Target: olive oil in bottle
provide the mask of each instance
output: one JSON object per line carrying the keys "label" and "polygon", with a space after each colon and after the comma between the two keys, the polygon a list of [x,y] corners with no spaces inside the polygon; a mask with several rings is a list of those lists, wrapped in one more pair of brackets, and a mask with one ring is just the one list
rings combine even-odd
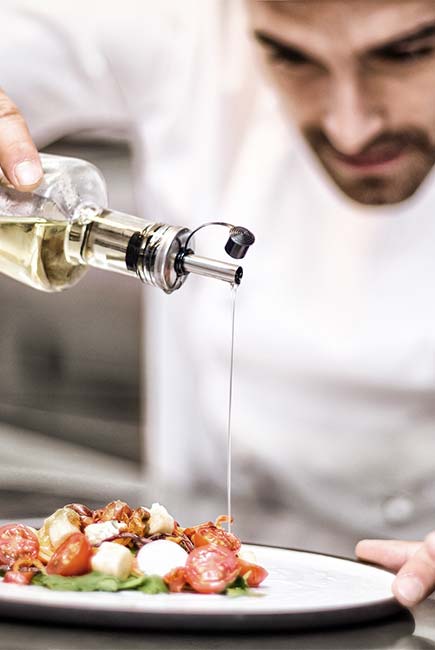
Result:
{"label": "olive oil in bottle", "polygon": [[0,178],[0,272],[39,290],[53,292],[64,290],[75,284],[91,266],[131,276],[170,293],[181,287],[190,272],[223,280],[232,283],[240,283],[242,269],[237,265],[197,256],[192,249],[193,241],[191,231],[187,228],[143,219],[107,208],[107,194],[103,177],[96,167],[82,160],[42,154],[41,159],[45,179],[33,193],[20,193]]}

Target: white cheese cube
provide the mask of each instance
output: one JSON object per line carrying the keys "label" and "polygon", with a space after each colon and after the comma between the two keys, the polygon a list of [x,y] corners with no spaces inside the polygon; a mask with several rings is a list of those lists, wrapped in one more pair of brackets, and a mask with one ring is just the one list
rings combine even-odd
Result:
{"label": "white cheese cube", "polygon": [[114,576],[122,580],[126,579],[131,572],[133,565],[133,556],[129,549],[121,545],[114,542],[103,542],[91,560],[92,570]]}
{"label": "white cheese cube", "polygon": [[113,537],[126,528],[126,524],[115,520],[109,520],[111,521],[101,522],[93,524],[89,524],[85,529],[85,534],[90,544],[94,546],[99,544],[106,539]]}
{"label": "white cheese cube", "polygon": [[165,507],[157,503],[153,503],[149,510],[150,514],[150,518],[148,523],[149,527],[149,536],[160,533],[172,533],[175,521],[173,517],[168,512]]}
{"label": "white cheese cube", "polygon": [[80,517],[72,509],[63,508],[57,511],[47,520],[49,537],[53,548],[57,548],[67,537],[74,533],[80,532]]}

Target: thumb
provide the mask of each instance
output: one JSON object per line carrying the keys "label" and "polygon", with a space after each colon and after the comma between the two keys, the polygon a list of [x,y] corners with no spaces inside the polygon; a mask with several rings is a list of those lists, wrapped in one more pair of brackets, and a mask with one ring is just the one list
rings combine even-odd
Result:
{"label": "thumb", "polygon": [[5,93],[0,90],[0,167],[8,180],[17,190],[28,191],[35,188],[42,181],[43,172],[36,147],[33,142],[24,119],[15,105]]}
{"label": "thumb", "polygon": [[435,588],[435,532],[431,532],[426,538],[422,546],[418,549],[416,553],[405,562],[398,573],[392,587],[395,596],[405,606],[410,607],[415,605],[425,599]]}

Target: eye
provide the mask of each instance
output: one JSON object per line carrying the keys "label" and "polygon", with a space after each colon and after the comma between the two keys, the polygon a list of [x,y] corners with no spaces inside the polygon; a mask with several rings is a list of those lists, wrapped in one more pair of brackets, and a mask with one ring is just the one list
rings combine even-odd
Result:
{"label": "eye", "polygon": [[434,52],[434,46],[426,45],[423,46],[410,48],[396,47],[386,48],[375,53],[374,58],[380,61],[395,63],[411,63],[431,56]]}
{"label": "eye", "polygon": [[269,45],[267,48],[269,61],[274,62],[285,63],[291,66],[299,66],[306,65],[311,63],[310,59],[296,49],[284,48]]}
{"label": "eye", "polygon": [[304,54],[300,49],[289,44],[279,42],[269,35],[260,31],[256,30],[253,35],[258,42],[265,50],[268,61],[272,64],[278,64],[296,68],[309,64],[313,62],[310,57]]}

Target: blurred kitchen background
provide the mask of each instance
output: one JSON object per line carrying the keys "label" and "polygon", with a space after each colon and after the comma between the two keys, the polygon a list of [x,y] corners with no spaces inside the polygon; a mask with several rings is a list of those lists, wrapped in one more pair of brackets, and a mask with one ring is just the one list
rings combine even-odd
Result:
{"label": "blurred kitchen background", "polygon": [[[43,516],[66,501],[76,500],[95,505],[114,496],[137,501],[143,457],[140,387],[142,285],[123,276],[91,269],[77,286],[59,294],[50,294],[36,291],[3,275],[0,276],[0,497],[1,501],[0,518],[28,515]],[[100,168],[107,181],[110,207],[135,214],[130,155],[128,147],[122,140],[100,141],[82,136],[54,144],[45,151],[89,160]]]}

